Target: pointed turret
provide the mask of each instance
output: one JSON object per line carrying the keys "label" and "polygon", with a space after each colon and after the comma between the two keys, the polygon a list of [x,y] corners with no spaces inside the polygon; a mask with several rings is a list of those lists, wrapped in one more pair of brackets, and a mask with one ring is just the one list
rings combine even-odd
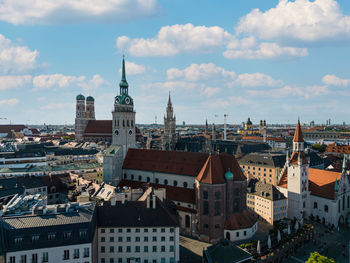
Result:
{"label": "pointed turret", "polygon": [[170,90],[169,92],[168,103],[168,107],[172,107],[171,97]]}
{"label": "pointed turret", "polygon": [[338,180],[336,180],[335,183],[334,191],[337,192],[338,192]]}
{"label": "pointed turret", "polygon": [[344,153],[342,168],[342,173],[345,174],[346,172],[346,167],[347,169],[346,162],[346,157]]}
{"label": "pointed turret", "polygon": [[299,119],[295,130],[293,141],[294,142],[304,142],[302,135],[301,126],[300,127],[300,122]]}
{"label": "pointed turret", "polygon": [[122,77],[121,81],[119,85],[120,87],[120,94],[128,95],[128,84],[126,79],[125,66],[125,59],[123,55],[122,66]]}

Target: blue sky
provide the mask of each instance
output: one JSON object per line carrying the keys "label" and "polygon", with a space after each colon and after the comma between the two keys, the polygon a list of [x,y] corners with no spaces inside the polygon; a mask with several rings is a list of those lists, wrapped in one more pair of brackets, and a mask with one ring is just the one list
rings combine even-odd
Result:
{"label": "blue sky", "polygon": [[47,124],[73,124],[75,115],[75,98],[78,93],[95,96],[95,110],[97,119],[110,119],[114,96],[119,93],[120,69],[122,54],[126,55],[129,92],[135,102],[137,123],[153,123],[156,115],[160,123],[164,114],[169,91],[171,91],[173,104],[178,123],[204,123],[206,118],[211,122],[223,123],[223,114],[228,114],[229,123],[240,123],[250,117],[255,124],[261,119],[266,119],[268,123],[295,123],[299,115],[303,122],[315,121],[321,123],[330,118],[335,122],[350,122],[348,102],[350,95],[350,4],[349,0],[241,1],[226,1],[100,0],[31,0],[25,1],[3,0],[0,4],[0,118],[6,118],[14,123]]}

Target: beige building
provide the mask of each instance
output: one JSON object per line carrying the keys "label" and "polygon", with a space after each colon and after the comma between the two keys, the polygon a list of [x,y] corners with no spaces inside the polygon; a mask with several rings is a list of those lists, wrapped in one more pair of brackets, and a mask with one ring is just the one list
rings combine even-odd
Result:
{"label": "beige building", "polygon": [[286,160],[286,156],[282,154],[258,153],[252,153],[244,156],[238,161],[241,167],[244,171],[248,178],[255,178],[263,182],[271,184],[276,185],[278,176],[284,165]]}
{"label": "beige building", "polygon": [[272,224],[276,221],[287,217],[287,199],[276,187],[271,184],[261,182],[256,179],[251,179],[248,185],[247,196],[247,208],[255,212],[255,214],[269,223]]}

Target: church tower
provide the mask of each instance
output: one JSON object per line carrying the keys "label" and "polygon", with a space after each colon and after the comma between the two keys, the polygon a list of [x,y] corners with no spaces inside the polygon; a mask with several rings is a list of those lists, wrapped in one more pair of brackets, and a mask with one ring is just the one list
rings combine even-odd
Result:
{"label": "church tower", "polygon": [[76,109],[75,128],[75,136],[77,141],[81,141],[83,137],[83,134],[85,130],[87,123],[86,112],[85,101],[85,97],[81,94],[79,94],[76,98]]}
{"label": "church tower", "polygon": [[103,159],[104,181],[106,183],[116,186],[122,178],[122,168],[125,157],[129,148],[136,147],[135,126],[135,114],[133,100],[128,93],[128,85],[125,72],[125,61],[123,56],[122,65],[122,78],[119,86],[120,90],[119,95],[116,96],[114,102],[114,108],[112,112],[112,145],[107,149]]}
{"label": "church tower", "polygon": [[171,101],[170,92],[169,95],[168,102],[166,110],[166,114],[164,117],[164,124],[163,145],[163,150],[174,150],[176,145],[177,138],[176,137],[176,117],[174,116],[172,103]]}
{"label": "church tower", "polygon": [[94,98],[92,96],[88,96],[86,99],[86,119],[89,120],[95,120],[95,115],[94,102]]}
{"label": "church tower", "polygon": [[122,77],[121,81],[119,85],[120,89],[120,94],[115,97],[114,108],[112,113],[113,125],[113,130],[112,145],[120,145],[124,147],[126,151],[125,154],[126,154],[128,147],[135,147],[136,143],[135,130],[135,114],[133,100],[128,93],[128,83],[126,79],[125,68],[125,61],[123,57],[122,66]]}
{"label": "church tower", "polygon": [[304,140],[303,140],[301,128],[299,120],[298,121],[293,140],[293,152],[289,161],[288,170],[288,217],[291,218],[295,217],[299,219],[306,214],[309,208],[309,191],[308,187],[309,183],[308,179],[309,163],[304,152]]}

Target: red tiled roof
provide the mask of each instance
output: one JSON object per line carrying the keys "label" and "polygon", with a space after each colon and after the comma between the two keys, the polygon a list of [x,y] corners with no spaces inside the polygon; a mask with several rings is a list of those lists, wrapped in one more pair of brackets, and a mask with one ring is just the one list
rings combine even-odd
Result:
{"label": "red tiled roof", "polygon": [[225,230],[234,230],[251,228],[257,221],[253,214],[250,211],[246,210],[242,211],[244,212],[238,213],[234,213],[230,218],[226,220],[225,225]]}
{"label": "red tiled roof", "polygon": [[[130,169],[139,170],[154,171],[171,174],[176,174],[197,177],[205,164],[210,154],[204,153],[185,152],[173,151],[150,150],[144,149],[129,149],[123,164],[123,169]],[[219,155],[215,155],[218,160],[215,159],[215,165],[219,166],[219,162],[222,168],[222,169],[217,171],[223,175],[229,169],[234,175],[234,180],[246,180],[238,163],[234,156],[226,153],[223,153]]]}
{"label": "red tiled roof", "polygon": [[300,159],[301,157],[302,164],[307,164],[308,162],[307,158],[306,157],[304,152],[293,152],[291,156],[290,163],[295,164],[299,163],[298,162],[298,156],[300,153]]}
{"label": "red tiled roof", "polygon": [[342,173],[324,170],[319,169],[309,168],[309,191],[310,190],[312,195],[314,195],[329,199],[334,199],[334,195],[335,181],[340,179]]}
{"label": "red tiled roof", "polygon": [[196,180],[202,183],[211,184],[220,184],[225,183],[224,172],[219,155],[210,155],[196,178]]}
{"label": "red tiled roof", "polygon": [[330,144],[326,147],[325,153],[326,152],[330,153],[332,152],[337,153],[350,154],[350,145],[341,145],[334,143]]}
{"label": "red tiled roof", "polygon": [[299,119],[295,130],[293,141],[294,142],[304,142],[302,135],[301,127],[300,124]]}
{"label": "red tiled roof", "polygon": [[178,187],[165,185],[149,183],[142,182],[123,179],[123,181],[122,179],[118,185],[118,187],[120,187],[127,186],[132,188],[133,189],[143,188],[147,185],[154,187],[156,189],[161,188],[165,188],[166,190],[166,198],[171,200],[176,201],[194,204],[195,202],[195,191],[194,189]]}
{"label": "red tiled roof", "polygon": [[0,133],[8,133],[12,131],[13,130],[15,132],[19,132],[26,128],[28,128],[24,125],[0,125]]}
{"label": "red tiled roof", "polygon": [[89,120],[86,127],[84,134],[84,136],[88,136],[90,134],[101,134],[112,135],[112,120]]}
{"label": "red tiled roof", "polygon": [[284,188],[288,188],[288,169],[285,169],[283,174],[278,185],[279,186]]}

